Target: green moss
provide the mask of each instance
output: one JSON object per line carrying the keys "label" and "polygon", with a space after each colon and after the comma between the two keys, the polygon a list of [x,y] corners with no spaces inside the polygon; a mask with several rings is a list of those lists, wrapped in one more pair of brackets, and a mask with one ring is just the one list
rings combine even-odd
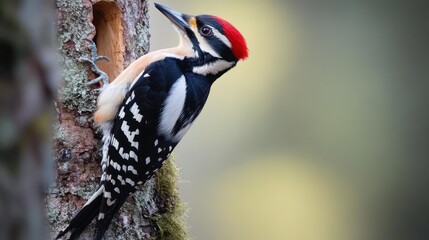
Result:
{"label": "green moss", "polygon": [[181,202],[179,192],[177,186],[179,171],[175,165],[172,156],[160,170],[157,175],[155,187],[157,194],[165,204],[165,208],[163,213],[155,218],[156,225],[159,227],[160,233],[158,239],[169,240],[182,240],[187,239],[186,225],[183,218],[186,210],[185,205]]}
{"label": "green moss", "polygon": [[[181,201],[177,186],[179,171],[175,166],[173,160],[169,159],[157,174],[155,178],[150,180],[133,195],[133,203],[126,202],[121,209],[122,216],[131,216],[127,221],[133,223],[128,225],[124,223],[121,217],[116,221],[113,222],[112,227],[113,232],[118,233],[124,233],[120,236],[127,236],[127,239],[138,239],[177,240],[187,240],[186,225],[183,218],[186,210],[185,206]],[[134,214],[138,212],[144,215],[143,219],[140,214]],[[116,235],[114,239],[122,239]]]}

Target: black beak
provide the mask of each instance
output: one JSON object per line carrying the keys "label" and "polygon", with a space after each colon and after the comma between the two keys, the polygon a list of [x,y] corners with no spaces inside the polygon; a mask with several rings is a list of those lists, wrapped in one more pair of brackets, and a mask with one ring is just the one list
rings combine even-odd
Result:
{"label": "black beak", "polygon": [[183,14],[167,7],[157,3],[155,3],[155,7],[160,11],[176,26],[185,32],[186,32],[187,27],[189,29],[190,27],[188,21],[190,18],[190,16],[186,14]]}

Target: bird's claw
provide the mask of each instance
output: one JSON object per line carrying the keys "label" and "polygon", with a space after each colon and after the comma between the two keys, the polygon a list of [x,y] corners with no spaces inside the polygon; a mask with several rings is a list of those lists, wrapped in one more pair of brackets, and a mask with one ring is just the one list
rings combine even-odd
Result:
{"label": "bird's claw", "polygon": [[95,60],[95,61],[106,60],[108,62],[110,62],[110,59],[106,56],[97,56]]}
{"label": "bird's claw", "polygon": [[91,64],[91,70],[95,73],[99,75],[97,78],[90,81],[86,84],[90,85],[103,81],[103,84],[107,86],[109,84],[109,80],[108,76],[104,71],[100,70],[98,66],[97,67],[96,62],[103,60],[110,62],[108,57],[106,56],[98,56],[97,53],[97,49],[96,45],[91,39],[85,38],[84,40],[88,42],[89,44],[88,48],[90,49],[91,53],[91,58],[85,57],[80,57],[78,60],[81,62],[87,62]]}

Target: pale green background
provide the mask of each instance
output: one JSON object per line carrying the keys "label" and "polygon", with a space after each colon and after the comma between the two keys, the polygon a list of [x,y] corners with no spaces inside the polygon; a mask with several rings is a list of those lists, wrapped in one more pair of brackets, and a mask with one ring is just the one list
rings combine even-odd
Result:
{"label": "pale green background", "polygon": [[[187,135],[178,146],[175,155],[182,172],[181,193],[189,208],[188,219],[191,235],[197,239],[208,240],[272,239],[303,240],[425,239],[423,229],[428,229],[427,210],[428,202],[428,119],[428,53],[426,4],[416,5],[411,1],[243,1],[161,0],[157,2],[189,14],[207,13],[220,16],[234,24],[247,39],[251,56],[216,82],[204,110]],[[166,19],[151,5],[151,50],[175,46],[177,42],[176,34]]]}

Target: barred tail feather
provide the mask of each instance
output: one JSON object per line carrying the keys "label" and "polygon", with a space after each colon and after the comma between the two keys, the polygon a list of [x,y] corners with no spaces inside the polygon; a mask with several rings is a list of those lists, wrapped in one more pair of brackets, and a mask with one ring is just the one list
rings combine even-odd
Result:
{"label": "barred tail feather", "polygon": [[95,218],[99,212],[102,200],[103,185],[100,187],[87,202],[84,206],[78,213],[70,222],[69,226],[64,230],[57,235],[56,240],[62,237],[70,231],[71,233],[69,240],[76,240],[84,230],[91,222]]}
{"label": "barred tail feather", "polygon": [[102,239],[110,224],[116,212],[118,211],[128,198],[129,194],[125,194],[127,195],[119,195],[112,207],[105,204],[105,198],[102,203],[103,206],[100,211],[96,226],[96,234],[94,240],[100,240]]}

